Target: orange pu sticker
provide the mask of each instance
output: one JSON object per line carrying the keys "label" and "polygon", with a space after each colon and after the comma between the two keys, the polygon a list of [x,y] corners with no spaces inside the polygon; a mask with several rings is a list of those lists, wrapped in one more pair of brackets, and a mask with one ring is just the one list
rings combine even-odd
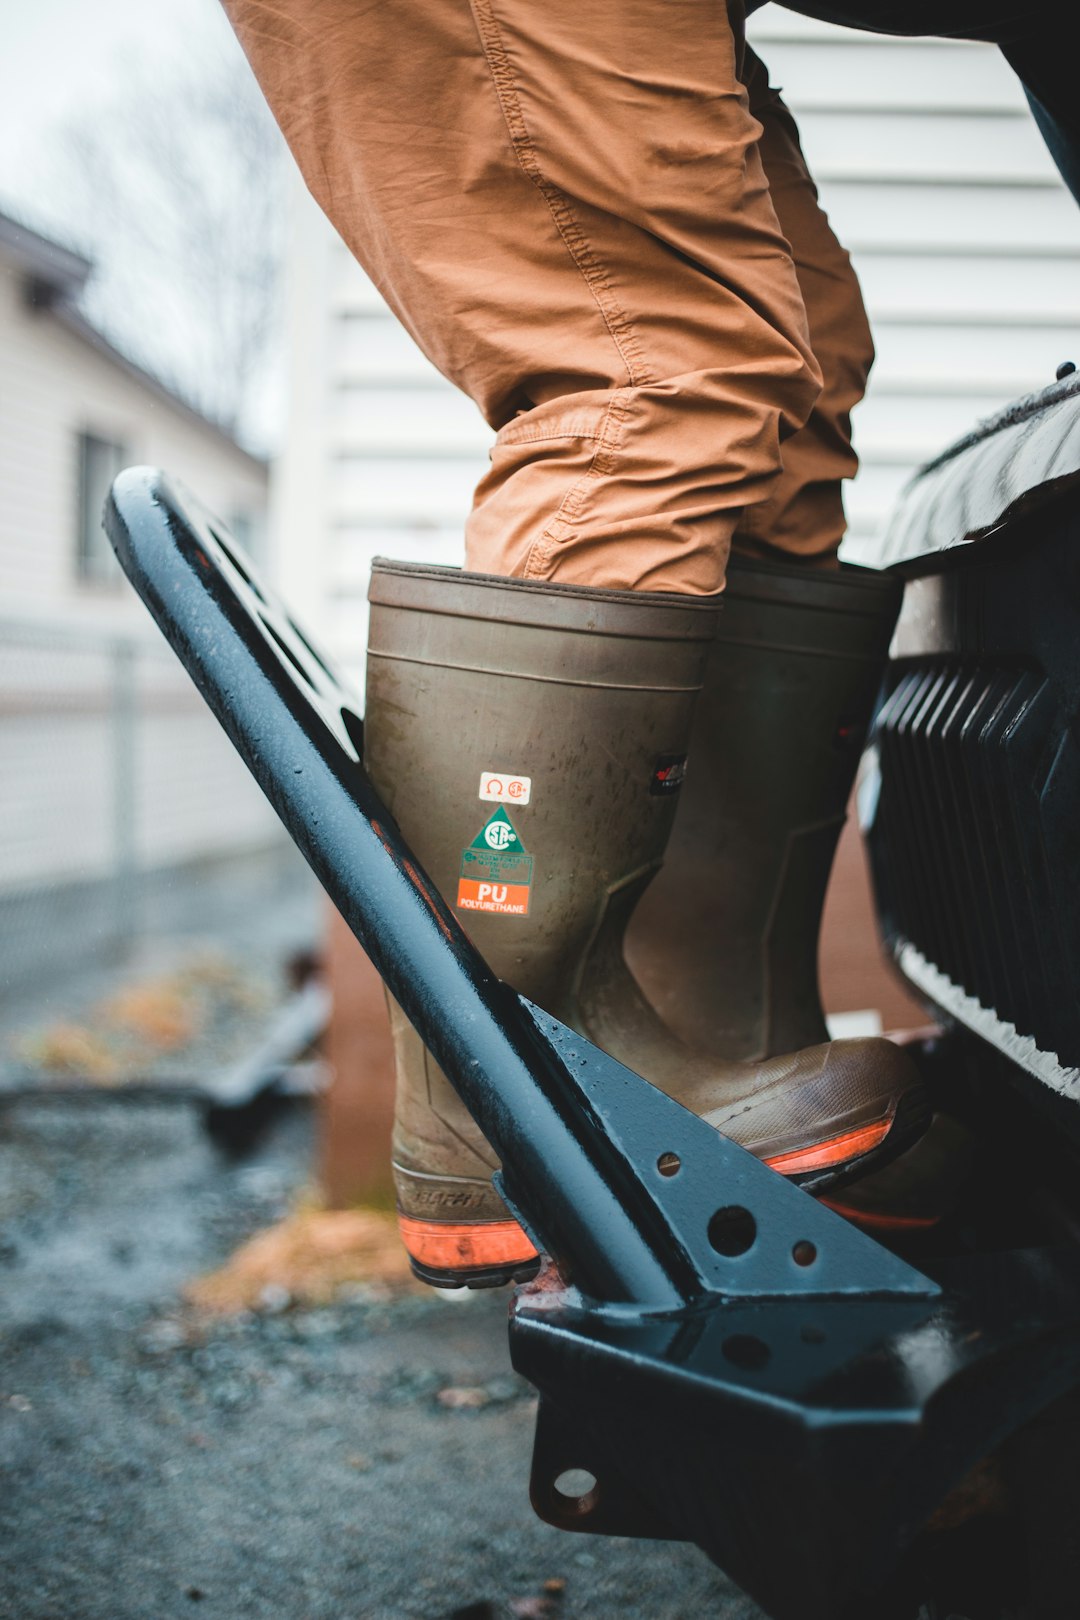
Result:
{"label": "orange pu sticker", "polygon": [[523,916],[528,915],[530,888],[528,884],[510,884],[459,878],[457,907],[466,910],[478,910]]}
{"label": "orange pu sticker", "polygon": [[500,805],[468,847],[463,851],[456,904],[459,909],[522,916],[528,915],[533,864],[505,810]]}

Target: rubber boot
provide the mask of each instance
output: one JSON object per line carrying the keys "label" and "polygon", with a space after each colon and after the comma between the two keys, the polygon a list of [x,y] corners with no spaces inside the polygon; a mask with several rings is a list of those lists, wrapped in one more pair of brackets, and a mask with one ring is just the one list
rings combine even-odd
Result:
{"label": "rubber boot", "polygon": [[828,1040],[818,981],[818,939],[829,875],[880,683],[902,592],[900,581],[879,572],[850,568],[826,570],[746,558],[731,554],[724,605],[694,720],[688,774],[662,871],[642,900],[626,933],[626,958],[649,999],[678,1036],[728,1059],[763,1059]]}
{"label": "rubber boot", "polygon": [[[365,760],[372,779],[424,867],[496,974],[781,1170],[820,1188],[904,1150],[926,1126],[926,1104],[916,1074],[900,1051],[885,1041],[818,1042],[763,1062],[726,1062],[679,1039],[658,1017],[627,968],[622,949],[624,926],[661,864],[682,786],[694,704],[717,629],[716,603],[698,598],[569,588],[377,560],[372,574]],[[526,1274],[536,1254],[490,1184],[498,1162],[400,1010],[391,1006],[398,1073],[394,1171],[403,1239],[417,1273],[435,1284],[483,1286]]]}
{"label": "rubber boot", "polygon": [[[761,1061],[828,1040],[818,981],[819,933],[830,872],[874,707],[903,590],[901,582],[877,571],[848,567],[827,570],[734,554],[729,559],[724,606],[696,710],[690,745],[691,763],[662,870],[643,897],[625,933],[625,956],[646,997],[680,1039],[724,1058]],[[879,1171],[833,1187],[828,1203],[875,1231],[910,1231],[935,1225],[957,1199],[970,1160],[970,1143],[956,1122],[938,1117],[913,1147]]]}

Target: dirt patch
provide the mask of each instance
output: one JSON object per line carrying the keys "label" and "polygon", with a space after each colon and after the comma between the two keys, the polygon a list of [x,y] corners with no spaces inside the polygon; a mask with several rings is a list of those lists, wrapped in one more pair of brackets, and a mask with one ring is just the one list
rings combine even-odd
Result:
{"label": "dirt patch", "polygon": [[98,1085],[120,1086],[135,1079],[171,1076],[185,1067],[196,1074],[209,1051],[221,1062],[237,1055],[259,1038],[267,1013],[281,993],[268,974],[214,952],[198,952],[166,974],[134,978],[72,1016],[14,1037],[9,1050],[24,1072],[44,1082],[76,1080]]}
{"label": "dirt patch", "polygon": [[197,1310],[214,1314],[229,1314],[248,1310],[283,1309],[292,1304],[313,1305],[331,1303],[345,1289],[356,1287],[387,1297],[427,1292],[413,1277],[391,1213],[363,1209],[341,1210],[301,1209],[242,1245],[222,1267],[187,1286],[184,1299]]}

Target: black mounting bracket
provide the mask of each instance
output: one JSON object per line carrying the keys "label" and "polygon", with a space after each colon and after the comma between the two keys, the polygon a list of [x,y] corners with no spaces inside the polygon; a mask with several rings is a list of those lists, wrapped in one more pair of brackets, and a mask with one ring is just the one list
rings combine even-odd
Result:
{"label": "black mounting bracket", "polygon": [[[362,768],[362,727],[353,695],[218,521],[157,471],[133,468],[115,482],[105,523],[126,572],[302,852],[502,1160],[502,1189],[548,1259],[536,1281],[517,1292],[510,1325],[513,1361],[542,1393],[532,1493],[539,1512],[570,1529],[686,1537],[696,1541],[781,1620],[836,1620],[873,1589],[938,1500],[988,1448],[1080,1378],[1080,1278],[1072,1255],[994,1256],[994,1266],[930,1278],[874,1242],[593,1045],[496,980],[408,848]],[[555,1486],[568,1466],[587,1467],[596,1484],[574,1496]]]}

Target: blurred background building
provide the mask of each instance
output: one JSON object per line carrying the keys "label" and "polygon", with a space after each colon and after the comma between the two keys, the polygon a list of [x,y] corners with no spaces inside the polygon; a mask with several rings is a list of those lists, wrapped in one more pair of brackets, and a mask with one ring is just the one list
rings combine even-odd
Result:
{"label": "blurred background building", "polygon": [[81,314],[76,303],[92,267],[89,261],[0,214],[0,581],[0,984],[11,991],[92,951],[110,949],[149,922],[147,907],[191,909],[193,888],[212,894],[214,868],[284,847],[275,817],[234,760],[232,751],[126,585],[102,529],[101,514],[110,481],[123,466],[146,462],[167,466],[199,488],[257,550],[264,545],[268,467],[113,347]]}
{"label": "blurred background building", "polygon": [[[459,563],[464,520],[493,435],[476,412],[424,359],[311,201],[283,150],[215,0],[165,0],[152,16],[133,0],[111,0],[90,17],[69,0],[47,0],[42,13],[22,12],[0,81],[0,190],[15,217],[0,219],[0,1072],[4,1061],[4,1007],[21,1006],[28,983],[64,1006],[71,961],[97,965],[142,941],[206,934],[234,953],[252,950],[251,937],[314,941],[321,930],[306,877],[254,788],[117,573],[96,520],[107,481],[123,462],[155,461],[186,480],[266,562],[296,612],[362,684],[369,565],[374,554]],[[880,357],[854,427],[863,469],[849,494],[849,557],[855,561],[912,469],[1005,400],[1044,385],[1080,347],[1080,217],[1044,149],[1015,78],[992,46],[871,36],[824,26],[768,4],[752,19],[752,38],[797,117],[822,200],[861,275]],[[330,1178],[340,1197],[369,1183],[384,1160],[389,1060],[380,991],[343,928],[334,923],[329,961],[337,1001],[330,1048],[339,1076],[330,1115],[338,1153]],[[845,838],[827,913],[823,965],[830,1010],[910,1022],[919,1016],[877,964],[860,848]],[[97,52],[91,103],[78,55]],[[72,43],[56,54],[57,23],[65,21]],[[27,87],[40,57],[40,95]]]}
{"label": "blurred background building", "polygon": [[127,0],[108,0],[90,16],[68,0],[45,0],[36,10],[6,17],[0,69],[0,1092],[40,1081],[156,1084],[167,1076],[199,1086],[241,1059],[287,991],[282,965],[317,938],[319,913],[316,884],[122,575],[100,524],[104,499],[115,472],[133,463],[159,464],[197,491],[259,557],[266,549],[279,244],[276,226],[280,141],[218,7],[207,0],[164,0],[151,19]]}

